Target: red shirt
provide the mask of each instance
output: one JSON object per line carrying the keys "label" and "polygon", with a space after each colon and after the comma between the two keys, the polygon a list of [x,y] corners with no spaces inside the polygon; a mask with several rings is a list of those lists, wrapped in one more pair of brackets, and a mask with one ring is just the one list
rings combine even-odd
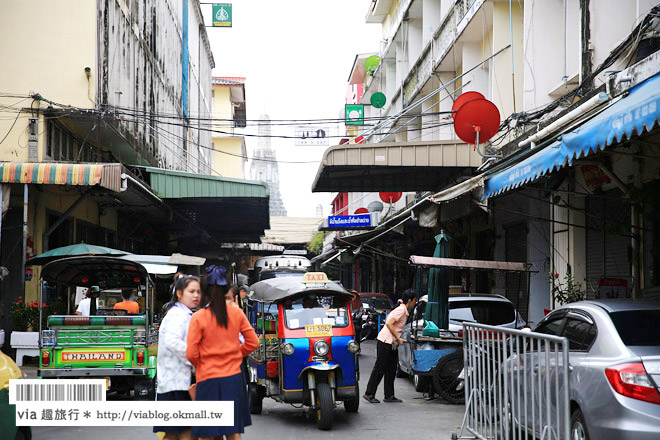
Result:
{"label": "red shirt", "polygon": [[[187,338],[186,357],[196,369],[196,380],[199,382],[213,378],[227,377],[240,373],[240,368],[243,358],[253,351],[260,345],[255,332],[249,323],[247,318],[240,308],[227,306],[228,322],[227,328],[218,326],[216,318],[207,307],[194,313],[190,322]],[[245,342],[241,344],[239,340],[239,332],[243,335]]]}

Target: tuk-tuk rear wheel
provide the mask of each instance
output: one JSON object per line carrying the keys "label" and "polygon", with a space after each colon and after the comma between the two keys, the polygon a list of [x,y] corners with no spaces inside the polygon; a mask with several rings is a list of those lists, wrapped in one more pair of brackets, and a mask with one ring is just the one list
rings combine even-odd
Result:
{"label": "tuk-tuk rear wheel", "polygon": [[328,383],[318,383],[316,391],[316,419],[318,428],[322,430],[327,430],[331,429],[333,421],[333,412],[334,406],[331,389]]}
{"label": "tuk-tuk rear wheel", "polygon": [[263,405],[263,398],[259,392],[258,384],[254,383],[248,383],[248,390],[250,410],[250,414],[261,414]]}
{"label": "tuk-tuk rear wheel", "polygon": [[356,397],[353,398],[349,400],[344,400],[344,407],[346,412],[354,413],[358,413],[360,398],[359,385],[356,385]]}

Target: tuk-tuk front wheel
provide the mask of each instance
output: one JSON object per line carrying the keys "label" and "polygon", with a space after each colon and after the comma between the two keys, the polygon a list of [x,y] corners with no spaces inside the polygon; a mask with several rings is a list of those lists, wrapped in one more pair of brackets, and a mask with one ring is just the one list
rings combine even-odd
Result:
{"label": "tuk-tuk front wheel", "polygon": [[255,383],[248,383],[248,390],[250,410],[250,414],[261,414],[262,410],[263,402],[263,398],[259,391],[259,386]]}
{"label": "tuk-tuk front wheel", "polygon": [[330,387],[328,383],[318,383],[316,390],[316,419],[318,428],[322,430],[327,430],[331,429],[333,421],[333,414],[334,404]]}

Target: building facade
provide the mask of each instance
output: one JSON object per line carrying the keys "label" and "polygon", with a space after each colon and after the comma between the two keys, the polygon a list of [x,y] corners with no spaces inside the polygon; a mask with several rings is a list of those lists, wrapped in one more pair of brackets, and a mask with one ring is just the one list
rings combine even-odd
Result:
{"label": "building facade", "polygon": [[213,77],[213,141],[212,169],[221,176],[245,179],[245,167],[247,163],[247,152],[245,138],[237,129],[246,127],[246,106],[245,77]]}

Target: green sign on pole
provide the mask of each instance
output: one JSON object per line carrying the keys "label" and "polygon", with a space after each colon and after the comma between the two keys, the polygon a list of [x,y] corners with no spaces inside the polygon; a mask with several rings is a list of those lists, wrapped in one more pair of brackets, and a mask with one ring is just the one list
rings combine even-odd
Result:
{"label": "green sign on pole", "polygon": [[345,125],[364,125],[364,104],[345,104]]}
{"label": "green sign on pole", "polygon": [[213,4],[213,27],[232,27],[232,4],[223,3],[221,4]]}

